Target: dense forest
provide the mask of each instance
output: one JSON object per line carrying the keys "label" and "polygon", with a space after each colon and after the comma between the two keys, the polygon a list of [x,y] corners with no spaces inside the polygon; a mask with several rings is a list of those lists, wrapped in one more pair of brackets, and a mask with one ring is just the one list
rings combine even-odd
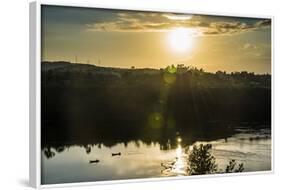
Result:
{"label": "dense forest", "polygon": [[202,69],[180,65],[172,65],[162,69],[114,68],[83,64],[75,64],[67,62],[42,62],[41,88],[41,105],[42,147],[66,145],[75,144],[79,145],[98,144],[102,143],[106,146],[111,146],[119,142],[127,142],[140,139],[146,143],[157,142],[165,149],[169,139],[180,134],[185,136],[186,143],[191,143],[201,138],[208,139],[225,138],[233,133],[235,125],[269,126],[271,119],[271,75],[250,73],[246,71],[228,73],[221,71],[214,73],[206,72]]}

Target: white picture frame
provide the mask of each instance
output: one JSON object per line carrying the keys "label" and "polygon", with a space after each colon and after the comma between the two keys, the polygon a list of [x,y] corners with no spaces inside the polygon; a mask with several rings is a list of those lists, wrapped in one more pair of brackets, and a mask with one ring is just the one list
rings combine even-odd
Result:
{"label": "white picture frame", "polygon": [[[65,187],[70,186],[98,185],[102,184],[131,183],[151,181],[174,180],[185,180],[189,179],[210,177],[225,176],[249,175],[262,174],[269,174],[274,172],[274,125],[273,120],[274,112],[273,114],[274,106],[273,102],[274,100],[274,58],[274,16],[246,15],[242,15],[238,14],[236,15],[225,13],[213,13],[197,11],[190,11],[186,10],[185,12],[171,9],[167,10],[161,10],[146,8],[148,9],[140,9],[132,7],[120,7],[116,6],[112,7],[102,6],[89,3],[70,3],[66,1],[62,2],[62,1],[36,1],[30,3],[30,28],[29,32],[30,56],[29,54],[30,62],[29,74],[30,78],[29,82],[30,90],[29,102],[30,112],[29,144],[29,173],[30,185],[35,188]],[[271,54],[271,75],[272,73],[271,94],[271,137],[272,141],[271,146],[272,146],[271,157],[271,171],[265,171],[249,172],[226,174],[206,175],[182,177],[176,177],[172,178],[168,177],[158,178],[134,179],[124,180],[107,181],[89,182],[69,183],[46,185],[41,185],[41,6],[44,5],[72,6],[75,7],[100,8],[104,8],[125,10],[146,11],[168,12],[181,13],[211,15],[225,16],[244,17],[266,18],[271,20],[272,25],[271,44],[272,49]]]}

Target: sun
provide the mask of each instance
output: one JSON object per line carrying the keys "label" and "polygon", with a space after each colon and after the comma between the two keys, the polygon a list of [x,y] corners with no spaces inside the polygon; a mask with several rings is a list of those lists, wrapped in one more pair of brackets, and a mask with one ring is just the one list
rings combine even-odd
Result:
{"label": "sun", "polygon": [[168,33],[168,41],[170,48],[176,52],[183,53],[187,52],[191,50],[193,46],[193,39],[192,32],[190,29],[184,28],[177,28]]}

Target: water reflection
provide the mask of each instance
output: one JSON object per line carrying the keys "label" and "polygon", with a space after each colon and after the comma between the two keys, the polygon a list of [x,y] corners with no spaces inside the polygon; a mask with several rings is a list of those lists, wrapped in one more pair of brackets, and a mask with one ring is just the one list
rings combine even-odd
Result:
{"label": "water reflection", "polygon": [[[101,143],[97,144],[58,146],[50,146],[42,149],[42,182],[45,184],[57,183],[78,182],[107,180],[128,179],[169,176],[181,176],[186,175],[187,157],[187,150],[194,144],[207,143],[211,143],[213,147],[212,153],[216,159],[220,170],[223,170],[231,158],[243,163],[245,167],[245,171],[250,171],[271,170],[271,147],[270,130],[259,130],[257,131],[239,131],[239,133],[227,138],[227,141],[223,138],[217,140],[207,141],[197,141],[188,145],[188,137],[182,135],[168,140],[164,143],[155,142],[147,143],[141,140],[131,141],[127,143],[117,143],[116,145],[109,147]],[[88,164],[92,160],[99,160],[99,162]],[[120,153],[118,156],[112,156],[112,153]]]}
{"label": "water reflection", "polygon": [[172,167],[172,172],[179,175],[185,175],[186,173],[186,157],[185,152],[181,145],[179,144],[177,149],[176,150],[176,159],[173,169]]}

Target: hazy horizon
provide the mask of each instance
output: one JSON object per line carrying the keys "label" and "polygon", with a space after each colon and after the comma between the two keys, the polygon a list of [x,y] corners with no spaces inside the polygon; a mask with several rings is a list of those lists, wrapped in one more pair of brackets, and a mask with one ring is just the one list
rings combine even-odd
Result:
{"label": "hazy horizon", "polygon": [[[56,63],[60,62],[64,62],[72,64],[90,65],[100,67],[108,68],[123,69],[131,69],[133,68],[131,67],[126,67],[112,66],[100,65],[92,63],[78,62],[77,63],[69,61],[59,60],[43,60],[42,62]],[[250,71],[243,70],[229,71],[220,70],[212,71],[204,70],[203,68],[199,68],[195,66],[191,65],[184,65],[184,67],[190,68],[194,68],[199,69],[197,70],[203,69],[204,72],[212,73],[216,73],[217,71],[226,72],[228,74],[234,73],[237,72],[245,72],[245,71],[249,73],[253,73],[259,75],[267,75],[267,74],[271,75],[271,73],[257,73]],[[164,69],[170,66],[174,65],[176,67],[179,65],[172,64],[170,65],[165,66],[167,67],[152,68],[154,67],[134,67],[133,69],[150,69],[159,70]]]}
{"label": "hazy horizon", "polygon": [[225,71],[229,73],[234,72],[246,71],[260,74],[271,73],[271,19],[214,16],[182,14],[176,13],[132,11],[106,9],[52,6],[42,6],[42,61],[64,61],[91,64],[104,67],[129,68],[133,66],[136,68],[152,68],[157,69],[180,64],[201,68],[208,72]]}

